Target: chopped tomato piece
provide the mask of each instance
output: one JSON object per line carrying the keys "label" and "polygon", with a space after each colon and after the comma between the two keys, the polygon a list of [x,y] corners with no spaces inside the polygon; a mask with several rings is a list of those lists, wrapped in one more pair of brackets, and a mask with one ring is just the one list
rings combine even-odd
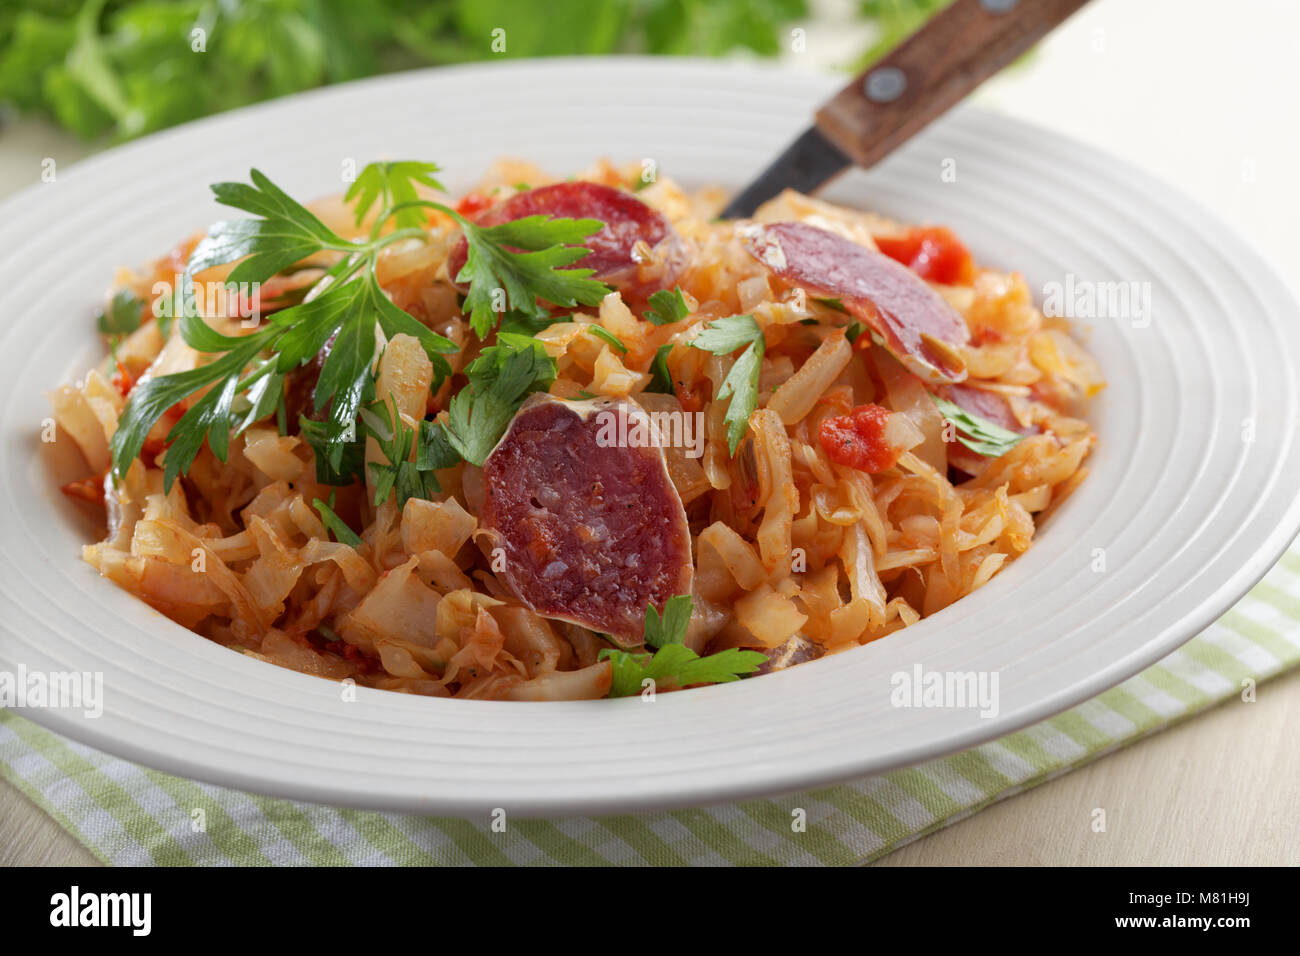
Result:
{"label": "chopped tomato piece", "polygon": [[128,397],[136,381],[121,361],[116,362],[116,371],[112,377],[111,383],[119,392],[124,398]]}
{"label": "chopped tomato piece", "polygon": [[823,420],[819,430],[819,440],[827,455],[836,463],[871,473],[883,471],[895,465],[904,449],[892,446],[886,439],[885,430],[892,412],[878,405],[867,404],[855,408],[849,415],[829,417]]}
{"label": "chopped tomato piece", "polygon": [[900,235],[873,237],[880,252],[906,265],[924,279],[943,284],[961,284],[970,282],[975,274],[972,259],[967,247],[946,227],[915,227]]}
{"label": "chopped tomato piece", "polygon": [[96,504],[104,504],[104,474],[87,477],[61,486],[61,491],[70,497]]}
{"label": "chopped tomato piece", "polygon": [[493,205],[494,201],[487,196],[477,193],[469,193],[460,199],[456,205],[456,211],[467,218],[472,219],[477,215]]}
{"label": "chopped tomato piece", "polygon": [[703,410],[705,402],[699,390],[684,382],[676,382],[675,387],[675,393],[683,410],[692,413]]}

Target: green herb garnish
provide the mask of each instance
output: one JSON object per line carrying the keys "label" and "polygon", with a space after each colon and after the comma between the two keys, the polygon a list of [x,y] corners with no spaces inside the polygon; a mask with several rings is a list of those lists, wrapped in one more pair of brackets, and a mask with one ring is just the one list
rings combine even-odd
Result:
{"label": "green herb garnish", "polygon": [[671,290],[660,290],[650,295],[648,303],[652,308],[642,313],[644,319],[657,326],[667,325],[680,321],[689,314],[689,308],[679,286]]}
{"label": "green herb garnish", "polygon": [[498,344],[484,350],[465,370],[469,384],[452,398],[449,407],[449,425],[446,437],[449,444],[462,458],[480,466],[500,439],[523,401],[532,392],[546,389],[557,375],[557,362],[547,355],[540,342],[521,336],[498,333]]}
{"label": "green herb garnish", "polygon": [[654,654],[631,652],[610,648],[600,651],[599,660],[611,660],[612,678],[609,697],[635,696],[641,692],[644,680],[650,679],[655,683],[680,688],[696,684],[732,682],[754,671],[768,659],[764,653],[733,648],[702,657],[683,644],[692,609],[692,598],[688,595],[677,595],[666,601],[662,618],[650,604],[646,613],[646,645],[658,648]]}
{"label": "green herb garnish", "polygon": [[957,440],[966,447],[980,455],[992,458],[1001,457],[1022,440],[1025,436],[1004,428],[981,417],[968,412],[952,402],[932,395],[934,401],[945,418],[955,426]]}
{"label": "green herb garnish", "polygon": [[667,357],[673,347],[671,343],[660,346],[657,350],[650,366],[652,378],[645,391],[649,392],[667,394],[675,394],[671,373],[667,364]]}
{"label": "green herb garnish", "polygon": [[[378,326],[388,338],[403,332],[419,339],[429,355],[439,381],[451,370],[443,355],[456,350],[454,343],[435,333],[393,303],[379,285],[373,270],[379,250],[393,242],[425,235],[421,229],[402,229],[379,237],[377,228],[396,213],[392,208],[381,213],[371,238],[351,242],[340,237],[256,169],[250,171],[251,184],[220,183],[211,187],[218,201],[260,217],[215,223],[192,254],[183,277],[181,335],[193,349],[221,357],[194,370],[147,380],[133,391],[111,442],[114,474],[120,478],[139,453],[149,431],[164,412],[203,387],[213,386],[168,433],[164,480],[166,488],[193,462],[205,439],[219,460],[227,458],[233,400],[267,377],[277,378],[312,360],[331,337],[335,341],[320,371],[313,399],[316,410],[330,409],[325,427],[316,431],[317,451],[337,463],[353,429],[363,394],[373,383],[371,372]],[[242,259],[229,274],[228,284],[259,283],[320,251],[338,254],[338,260],[308,300],[273,314],[257,331],[245,336],[226,336],[209,327],[194,309],[193,275],[211,266]],[[254,392],[251,406],[269,411],[276,403]],[[283,384],[274,380],[275,389],[264,387],[277,401]]]}
{"label": "green herb garnish", "polygon": [[[180,328],[187,345],[216,359],[189,371],[147,380],[133,390],[111,444],[114,474],[120,478],[139,453],[150,430],[164,413],[199,390],[209,389],[166,435],[164,484],[167,488],[188,469],[205,441],[224,462],[231,435],[274,413],[283,429],[284,376],[310,361],[332,340],[312,397],[315,411],[328,411],[324,421],[300,420],[301,433],[316,451],[318,480],[338,484],[355,480],[362,468],[356,421],[373,390],[377,331],[390,339],[401,332],[418,338],[435,367],[435,388],[451,371],[444,356],[457,348],[393,303],[378,283],[374,270],[379,252],[391,243],[427,238],[420,208],[435,208],[456,219],[465,232],[469,256],[457,279],[470,285],[462,307],[479,336],[487,336],[496,320],[497,289],[504,293],[508,326],[468,371],[471,387],[453,399],[453,427],[421,428],[420,440],[437,441],[442,458],[451,450],[479,463],[492,445],[524,394],[554,379],[555,366],[530,334],[554,321],[541,301],[567,306],[598,303],[609,288],[589,278],[591,270],[561,268],[588,254],[579,242],[603,226],[599,221],[532,217],[491,227],[477,227],[443,204],[418,199],[417,185],[439,188],[433,163],[402,161],[367,165],[347,193],[358,222],[379,208],[367,238],[345,240],[255,169],[248,183],[220,183],[211,187],[218,201],[256,217],[215,223],[192,254],[182,281]],[[337,260],[304,300],[275,313],[248,335],[228,336],[215,331],[198,314],[192,277],[210,267],[239,260],[226,281],[232,285],[262,282],[321,252]],[[400,455],[388,458],[397,494],[416,493],[433,478]],[[128,302],[122,300],[105,317],[104,328],[125,327]],[[505,352],[521,353],[520,340],[528,342],[527,356],[505,362]],[[521,394],[513,393],[520,376],[529,380]],[[389,440],[406,442],[396,430]],[[484,359],[500,349],[500,359]]]}
{"label": "green herb garnish", "polygon": [[465,234],[468,259],[453,280],[470,285],[462,307],[470,317],[470,325],[480,338],[486,338],[504,311],[512,310],[525,319],[549,319],[549,312],[540,301],[566,307],[598,304],[611,289],[603,283],[590,278],[593,269],[564,269],[588,254],[581,241],[604,226],[599,220],[551,218],[537,215],[486,227],[473,224],[449,208],[433,204],[458,220]]}
{"label": "green herb garnish", "polygon": [[586,330],[602,340],[621,353],[626,354],[629,348],[613,333],[601,326],[593,323],[586,325]]}
{"label": "green herb garnish", "polygon": [[646,607],[644,643],[653,647],[661,647],[671,644],[679,644],[684,641],[693,608],[693,598],[689,595],[676,595],[665,601],[662,617],[651,603]]}
{"label": "green herb garnish", "polygon": [[106,307],[96,314],[96,329],[102,334],[116,339],[137,330],[141,326],[143,303],[129,288],[115,290]]}
{"label": "green herb garnish", "polygon": [[377,200],[382,200],[381,210],[398,207],[391,217],[396,228],[418,227],[424,224],[425,218],[416,205],[419,199],[416,185],[421,184],[443,192],[444,188],[432,175],[440,170],[435,163],[413,161],[377,162],[367,165],[345,194],[345,202],[354,202],[355,222],[359,225]]}
{"label": "green herb garnish", "polygon": [[[345,486],[364,479],[365,451],[364,434],[357,436],[355,427],[343,436],[344,440],[333,444],[326,449],[328,427],[326,423],[300,416],[298,423],[301,436],[317,450],[315,456],[316,482],[328,485]],[[363,397],[363,402],[373,397],[371,393]]]}
{"label": "green herb garnish", "polygon": [[[406,501],[413,497],[429,499],[442,489],[432,472],[432,463],[427,455],[424,463],[430,467],[421,468],[418,452],[416,460],[410,459],[417,440],[417,429],[406,425],[402,420],[394,399],[388,404],[377,402],[363,408],[360,413],[360,419],[367,433],[375,439],[387,462],[368,462],[369,477],[374,487],[374,503],[377,508],[395,491],[398,510],[404,508]],[[425,429],[421,426],[418,434],[425,435]]]}
{"label": "green herb garnish", "polygon": [[441,423],[424,421],[420,425],[416,455],[416,466],[421,471],[434,471],[450,468],[461,462],[461,457],[451,444],[447,430]]}
{"label": "green herb garnish", "polygon": [[336,515],[333,509],[336,494],[332,491],[328,502],[324,502],[317,498],[313,499],[313,506],[319,512],[323,524],[334,536],[336,540],[355,548],[361,547],[362,539]]}
{"label": "green herb garnish", "polygon": [[531,337],[552,325],[571,320],[568,315],[530,317],[515,311],[509,311],[501,318],[498,327],[498,333],[509,333]]}
{"label": "green herb garnish", "polygon": [[748,426],[748,419],[757,406],[759,376],[765,345],[762,331],[751,315],[739,315],[712,321],[689,345],[718,354],[728,354],[744,347],[744,351],[732,366],[716,395],[717,400],[731,399],[724,418],[728,428],[727,432],[730,453],[733,457]]}

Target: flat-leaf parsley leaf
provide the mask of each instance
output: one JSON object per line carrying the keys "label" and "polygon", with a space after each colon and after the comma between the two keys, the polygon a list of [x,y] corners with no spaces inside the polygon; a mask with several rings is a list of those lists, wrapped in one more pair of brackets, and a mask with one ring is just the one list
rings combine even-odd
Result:
{"label": "flat-leaf parsley leaf", "polygon": [[748,426],[748,419],[757,406],[759,378],[765,343],[762,331],[751,315],[738,315],[712,321],[689,345],[718,354],[728,354],[744,347],[744,351],[735,361],[721,385],[716,396],[717,400],[730,399],[724,419],[728,427],[727,432],[730,453],[733,457]]}
{"label": "flat-leaf parsley leaf", "polygon": [[967,411],[956,404],[936,396],[932,397],[944,417],[955,426],[957,440],[966,447],[983,456],[993,458],[1001,457],[1025,437]]}

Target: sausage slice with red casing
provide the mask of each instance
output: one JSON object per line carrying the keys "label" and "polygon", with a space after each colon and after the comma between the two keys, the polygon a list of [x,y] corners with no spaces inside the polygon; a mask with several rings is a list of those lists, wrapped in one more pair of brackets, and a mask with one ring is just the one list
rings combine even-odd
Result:
{"label": "sausage slice with red casing", "polygon": [[[552,184],[517,193],[486,210],[474,220],[479,226],[492,226],[534,215],[578,219],[588,218],[600,220],[605,226],[585,239],[588,254],[571,267],[594,270],[593,278],[616,287],[631,306],[640,306],[656,291],[672,287],[685,269],[687,258],[685,245],[664,216],[629,193],[593,182],[577,181]],[[447,262],[448,274],[454,281],[467,259],[467,245],[463,236],[452,249]]]}
{"label": "sausage slice with red casing", "polygon": [[779,280],[814,295],[839,299],[847,311],[879,335],[890,352],[913,374],[934,385],[950,384],[965,380],[966,369],[958,347],[969,343],[969,330],[961,316],[922,279],[901,263],[827,230],[799,222],[741,225],[739,232],[743,246]]}
{"label": "sausage slice with red casing", "polygon": [[670,597],[691,592],[693,573],[690,536],[685,510],[669,475],[650,416],[632,402],[606,399],[572,402],[537,393],[526,401],[483,466],[485,496],[479,522],[493,556],[492,568],[522,602],[540,616],[568,621],[609,635],[628,647],[643,642],[646,605],[653,604],[659,611]]}

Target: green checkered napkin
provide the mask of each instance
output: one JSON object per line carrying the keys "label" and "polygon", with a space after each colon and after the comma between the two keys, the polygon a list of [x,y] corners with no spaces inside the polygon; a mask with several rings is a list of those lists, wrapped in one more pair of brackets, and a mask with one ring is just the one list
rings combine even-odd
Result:
{"label": "green checkered napkin", "polygon": [[[197,783],[141,767],[51,734],[11,712],[0,711],[0,776],[22,790],[108,864],[847,864],[871,861],[910,841],[1238,694],[1245,680],[1265,681],[1300,662],[1300,542],[1254,590],[1204,633],[1136,677],[1066,713],[986,745],[913,768],[809,793],[724,806],[635,816],[510,822],[504,833],[493,833],[489,821],[412,817],[293,803]],[[792,832],[792,809],[806,810],[806,831]],[[191,811],[206,809],[206,832],[193,831]]]}

